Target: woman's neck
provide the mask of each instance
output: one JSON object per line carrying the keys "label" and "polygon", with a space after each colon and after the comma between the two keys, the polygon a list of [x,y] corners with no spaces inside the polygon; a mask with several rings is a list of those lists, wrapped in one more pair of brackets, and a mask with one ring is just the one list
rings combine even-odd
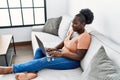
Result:
{"label": "woman's neck", "polygon": [[85,30],[84,28],[82,29],[81,29],[78,31],[77,32],[78,34],[82,34]]}

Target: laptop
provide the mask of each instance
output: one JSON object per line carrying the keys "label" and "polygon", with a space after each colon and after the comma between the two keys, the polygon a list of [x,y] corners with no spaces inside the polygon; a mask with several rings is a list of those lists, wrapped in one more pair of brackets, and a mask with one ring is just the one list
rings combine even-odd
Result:
{"label": "laptop", "polygon": [[47,53],[49,52],[46,52],[45,48],[41,40],[35,35],[35,37],[38,43],[39,48],[41,48],[42,52],[46,55],[48,62],[52,59],[53,62],[54,60],[54,58]]}

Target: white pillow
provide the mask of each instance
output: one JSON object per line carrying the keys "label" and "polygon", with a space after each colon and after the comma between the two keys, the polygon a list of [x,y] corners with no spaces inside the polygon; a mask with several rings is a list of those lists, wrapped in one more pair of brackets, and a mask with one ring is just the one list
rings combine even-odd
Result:
{"label": "white pillow", "polygon": [[60,38],[64,40],[68,31],[68,30],[70,26],[70,24],[72,20],[72,18],[66,15],[64,15],[63,17],[62,15],[62,19],[61,22],[59,26],[58,34]]}

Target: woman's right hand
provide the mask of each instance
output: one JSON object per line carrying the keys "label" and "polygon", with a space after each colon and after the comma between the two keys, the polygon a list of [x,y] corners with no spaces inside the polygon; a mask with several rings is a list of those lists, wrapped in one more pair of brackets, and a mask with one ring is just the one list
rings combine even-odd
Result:
{"label": "woman's right hand", "polygon": [[48,52],[55,51],[58,49],[54,48],[46,48],[47,53]]}

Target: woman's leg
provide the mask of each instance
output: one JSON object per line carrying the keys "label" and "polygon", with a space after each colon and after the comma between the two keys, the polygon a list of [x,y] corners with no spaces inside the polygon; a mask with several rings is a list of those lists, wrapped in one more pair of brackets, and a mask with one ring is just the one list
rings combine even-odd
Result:
{"label": "woman's leg", "polygon": [[80,66],[79,61],[76,61],[64,58],[55,58],[54,61],[50,60],[52,61],[48,62],[46,57],[44,57],[42,58],[33,60],[22,64],[15,65],[13,66],[13,70],[15,73],[24,72],[35,72],[45,68],[53,69],[57,69],[61,70],[70,69],[76,68]]}
{"label": "woman's leg", "polygon": [[77,61],[65,58],[59,58],[55,57],[54,60],[55,61],[49,61],[51,62],[47,64],[46,67],[46,68],[51,69],[63,70],[72,69],[79,67],[80,67],[80,61]]}
{"label": "woman's leg", "polygon": [[[48,62],[46,57],[42,57],[44,58],[36,59],[35,59],[31,61],[21,64],[19,64],[13,65],[12,72],[18,73],[21,72],[35,72],[45,68],[54,69],[63,70],[67,69],[71,69],[76,68],[80,66],[79,61],[72,60],[64,58],[58,58],[56,57],[53,62],[52,60],[49,62]],[[2,68],[3,69],[2,71],[0,67],[0,73],[2,74],[4,72],[8,73],[6,72],[10,70],[8,69]],[[10,73],[12,71],[8,72]]]}
{"label": "woman's leg", "polygon": [[35,52],[34,58],[32,59],[38,59],[44,57],[45,57],[45,53],[43,52],[41,48],[37,48]]}

